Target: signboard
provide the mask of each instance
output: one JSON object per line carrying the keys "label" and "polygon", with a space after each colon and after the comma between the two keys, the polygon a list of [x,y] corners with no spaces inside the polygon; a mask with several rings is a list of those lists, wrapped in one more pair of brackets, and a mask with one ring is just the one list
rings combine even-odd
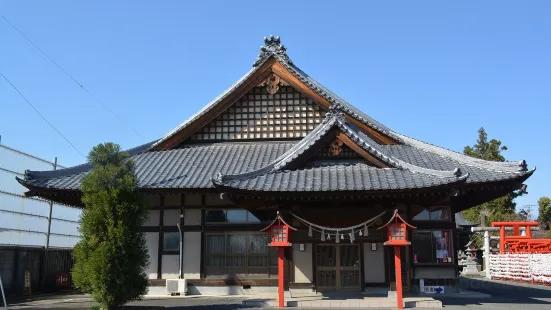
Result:
{"label": "signboard", "polygon": [[69,285],[69,278],[67,273],[57,273],[56,276],[56,286],[59,287],[68,287]]}
{"label": "signboard", "polygon": [[425,286],[424,283],[424,279],[420,279],[420,292],[423,294],[443,294],[444,292],[444,286]]}
{"label": "signboard", "polygon": [[26,270],[24,274],[24,287],[23,294],[26,295],[31,295],[31,276],[30,271]]}
{"label": "signboard", "polygon": [[423,289],[422,293],[425,294],[443,294],[444,292],[444,287],[442,286],[424,286]]}

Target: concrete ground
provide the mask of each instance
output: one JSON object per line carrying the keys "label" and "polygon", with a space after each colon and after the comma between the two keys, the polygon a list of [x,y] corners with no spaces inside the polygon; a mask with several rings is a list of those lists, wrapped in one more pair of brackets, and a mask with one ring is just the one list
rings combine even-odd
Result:
{"label": "concrete ground", "polygon": [[[485,298],[470,298],[436,297],[444,303],[444,308],[452,310],[483,309],[509,309],[522,310],[551,309],[551,287],[512,284],[505,282],[489,281],[478,279],[462,279],[462,287],[490,294],[493,297]],[[131,308],[144,310],[149,309],[218,310],[256,309],[255,308],[243,306],[241,302],[251,296],[219,297],[195,296],[187,296],[185,297],[152,297],[139,301],[130,303]],[[57,295],[27,300],[23,300],[10,305],[8,309],[72,309],[76,310],[87,309],[96,304],[88,296],[82,295]]]}

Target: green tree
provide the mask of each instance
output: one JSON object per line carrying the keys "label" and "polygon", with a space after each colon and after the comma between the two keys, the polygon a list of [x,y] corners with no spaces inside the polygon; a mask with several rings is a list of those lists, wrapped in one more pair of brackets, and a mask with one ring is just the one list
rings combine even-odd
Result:
{"label": "green tree", "polygon": [[81,186],[82,198],[85,207],[81,216],[79,231],[83,237],[73,250],[75,261],[73,269],[73,278],[75,286],[79,289],[90,294],[102,309],[115,309],[129,301],[139,299],[145,294],[147,286],[146,268],[149,263],[144,234],[140,230],[147,217],[147,211],[141,194],[137,192],[133,161],[128,159],[128,154],[121,152],[119,145],[110,143],[96,145],[89,154],[88,161],[93,165],[93,169],[84,179]]}
{"label": "green tree", "polygon": [[[512,192],[509,194],[491,201],[469,209],[462,212],[465,218],[471,221],[479,223],[488,226],[491,222],[498,221],[506,221],[518,219],[518,215],[515,212],[516,204],[513,200],[520,195],[520,192]],[[492,139],[488,141],[488,135],[483,127],[478,130],[478,136],[477,143],[472,146],[466,146],[464,149],[464,154],[473,157],[491,161],[505,161],[505,157],[500,153],[508,149],[500,140]]]}
{"label": "green tree", "polygon": [[551,225],[551,199],[548,197],[543,196],[545,197],[541,197],[538,201],[538,209],[539,213],[538,220],[540,224],[544,229],[549,230]]}

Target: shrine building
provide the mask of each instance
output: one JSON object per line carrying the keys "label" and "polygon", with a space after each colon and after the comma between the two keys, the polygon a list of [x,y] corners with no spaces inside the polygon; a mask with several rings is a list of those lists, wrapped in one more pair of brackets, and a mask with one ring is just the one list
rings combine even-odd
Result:
{"label": "shrine building", "polygon": [[[188,119],[159,139],[127,151],[135,163],[139,189],[145,194],[150,208],[148,220],[143,228],[150,257],[147,273],[152,286],[163,286],[166,279],[186,278],[190,294],[225,294],[272,291],[277,288],[277,249],[267,246],[269,238],[262,230],[275,219],[278,211],[282,218],[297,230],[289,232],[292,245],[284,249],[285,283],[286,288],[322,291],[363,291],[375,286],[391,287],[395,278],[393,248],[383,246],[387,232],[379,228],[387,222],[397,209],[400,217],[417,228],[406,233],[411,245],[401,251],[402,281],[405,290],[418,290],[420,279],[427,283],[456,287],[458,276],[459,229],[473,224],[465,221],[458,212],[521,189],[525,180],[535,171],[524,162],[492,162],[470,157],[399,133],[380,123],[319,83],[299,68],[289,57],[279,38],[270,36],[265,41],[251,69],[234,84]],[[92,168],[90,163],[55,171],[29,171],[18,181],[28,189],[27,196],[34,196],[82,208],[80,183]]]}

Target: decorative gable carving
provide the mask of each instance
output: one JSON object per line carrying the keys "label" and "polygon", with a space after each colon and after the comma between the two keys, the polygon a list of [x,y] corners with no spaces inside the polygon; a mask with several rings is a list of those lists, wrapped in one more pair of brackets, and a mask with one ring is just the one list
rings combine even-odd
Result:
{"label": "decorative gable carving", "polygon": [[339,139],[335,139],[333,142],[320,148],[317,152],[311,159],[314,160],[338,160],[345,159],[343,160],[354,159],[363,159],[363,157],[345,144]]}
{"label": "decorative gable carving", "polygon": [[[194,141],[222,141],[260,139],[266,140],[299,139],[304,137],[322,122],[326,113],[320,106],[278,78],[270,79],[276,75],[271,75],[259,86],[255,87],[204,127],[189,138]],[[274,82],[279,79],[278,84]],[[270,95],[269,91],[275,93]]]}
{"label": "decorative gable carving", "polygon": [[265,87],[267,92],[271,95],[275,95],[279,90],[280,86],[288,86],[290,85],[283,80],[277,75],[273,73],[272,73],[258,86],[263,86]]}

